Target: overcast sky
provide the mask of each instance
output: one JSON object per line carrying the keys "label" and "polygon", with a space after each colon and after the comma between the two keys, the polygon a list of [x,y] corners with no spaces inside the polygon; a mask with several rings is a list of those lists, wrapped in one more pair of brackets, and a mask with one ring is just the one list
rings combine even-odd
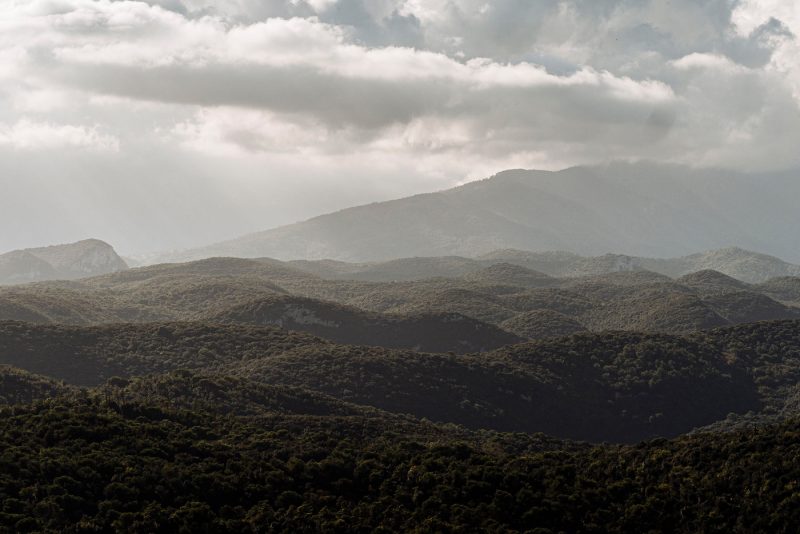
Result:
{"label": "overcast sky", "polygon": [[105,239],[126,255],[200,245],[360,203],[440,189],[515,167],[554,169],[615,159],[645,159],[760,171],[800,167],[800,2],[781,0],[165,0],[148,2],[72,0],[0,1],[0,251],[94,237]]}

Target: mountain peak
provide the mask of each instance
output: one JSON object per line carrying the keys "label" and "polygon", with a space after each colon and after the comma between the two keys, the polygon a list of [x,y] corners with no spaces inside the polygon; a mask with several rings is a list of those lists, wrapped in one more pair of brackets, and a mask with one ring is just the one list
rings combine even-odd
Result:
{"label": "mountain peak", "polygon": [[[718,254],[739,255],[746,247],[796,259],[798,247],[796,236],[784,229],[800,226],[800,214],[791,201],[800,195],[800,183],[778,175],[751,175],[729,171],[649,164],[641,162],[578,167],[555,171],[512,169],[447,190],[349,208],[310,219],[164,258],[168,261],[186,261],[210,256],[271,257],[283,260],[311,260],[328,259],[352,262],[379,262],[397,258],[455,256],[474,258],[503,248],[533,251],[566,250],[586,256],[596,256],[611,250],[642,257],[680,257],[697,250],[719,249]],[[734,243],[740,248],[719,248]],[[767,217],[764,206],[771,206]]]}
{"label": "mountain peak", "polygon": [[88,239],[72,243],[13,251],[0,255],[0,284],[14,284],[57,279],[75,279],[121,271],[128,269],[127,264],[117,254],[111,245],[99,239]]}

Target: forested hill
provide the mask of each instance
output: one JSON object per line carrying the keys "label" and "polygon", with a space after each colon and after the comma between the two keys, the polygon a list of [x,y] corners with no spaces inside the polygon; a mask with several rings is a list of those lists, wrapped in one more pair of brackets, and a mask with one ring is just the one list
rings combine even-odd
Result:
{"label": "forested hill", "polygon": [[522,532],[793,532],[800,521],[797,486],[800,475],[800,424],[798,420],[730,433],[709,433],[630,446],[578,447],[528,436],[485,433],[473,436],[434,426],[412,428],[379,419],[297,416],[233,419],[156,405],[78,396],[0,410],[0,528],[10,532],[114,531],[159,533],[186,532]]}
{"label": "forested hill", "polygon": [[800,322],[779,321],[744,325],[685,336],[627,333],[580,334],[563,338],[515,345],[480,354],[428,353],[334,344],[314,337],[275,328],[176,323],[79,327],[0,323],[0,362],[75,385],[98,386],[117,376],[129,381],[133,377],[190,370],[225,385],[211,386],[208,394],[249,382],[315,392],[337,401],[474,429],[532,433],[541,432],[558,437],[594,441],[630,442],[660,436],[672,437],[708,425],[734,427],[748,421],[767,422],[790,416],[798,409],[796,384],[800,381]]}

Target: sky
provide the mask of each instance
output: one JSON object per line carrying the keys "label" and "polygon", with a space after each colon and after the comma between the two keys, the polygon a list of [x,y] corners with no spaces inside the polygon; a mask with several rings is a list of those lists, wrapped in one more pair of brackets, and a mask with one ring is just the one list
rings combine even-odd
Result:
{"label": "sky", "polygon": [[358,204],[442,189],[512,168],[558,169],[574,165],[641,159],[760,172],[800,167],[800,2],[773,0],[167,0],[145,2],[101,0],[0,0],[0,247],[0,251],[93,238],[105,239],[124,254],[135,255],[202,245]]}

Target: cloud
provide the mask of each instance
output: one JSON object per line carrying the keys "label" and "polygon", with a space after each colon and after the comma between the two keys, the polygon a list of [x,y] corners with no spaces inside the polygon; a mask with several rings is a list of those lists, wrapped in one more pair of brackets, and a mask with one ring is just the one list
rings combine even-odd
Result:
{"label": "cloud", "polygon": [[119,140],[113,136],[100,133],[97,127],[55,124],[43,122],[36,122],[26,119],[21,119],[12,125],[0,124],[0,146],[7,146],[20,150],[41,150],[71,148],[75,148],[99,151],[110,151],[115,152],[119,150]]}
{"label": "cloud", "polygon": [[[794,3],[775,0],[642,1],[618,0],[286,0],[30,0],[0,4],[0,148],[16,174],[86,168],[98,181],[124,175],[145,189],[163,191],[169,181],[187,182],[201,168],[219,171],[218,181],[204,181],[208,198],[214,199],[227,182],[247,183],[265,199],[281,190],[281,218],[242,219],[242,233],[308,215],[303,192],[311,185],[326,192],[358,189],[357,193],[329,195],[314,206],[319,210],[341,208],[349,203],[440,188],[511,167],[553,168],[618,159],[641,159],[758,170],[800,167],[795,141],[800,133],[800,16]],[[121,203],[134,196],[120,185],[119,199],[110,193],[102,202]],[[42,169],[38,158],[46,149],[53,170]],[[136,164],[136,173],[116,172],[120,168]],[[60,195],[56,186],[45,194]]]}
{"label": "cloud", "polygon": [[[83,2],[73,11],[25,10],[25,26],[38,27],[38,40],[50,44],[28,68],[35,77],[74,89],[135,99],[206,107],[239,107],[278,114],[304,127],[311,121],[330,132],[360,130],[351,136],[372,142],[397,131],[396,125],[418,124],[423,120],[469,123],[476,137],[461,148],[472,150],[486,145],[493,150],[525,143],[585,143],[588,134],[604,135],[604,146],[628,143],[632,134],[624,127],[648,128],[647,118],[654,114],[667,115],[674,95],[669,86],[657,80],[639,80],[586,66],[565,74],[552,74],[539,64],[501,62],[483,58],[461,60],[442,53],[395,46],[373,48],[354,42],[351,30],[312,18],[274,18],[246,25],[231,25],[218,18],[191,19],[159,7],[133,3]],[[256,129],[251,136],[238,135],[251,147],[270,146],[274,143],[252,143],[262,133]],[[339,146],[333,135],[325,136]]]}
{"label": "cloud", "polygon": [[[692,155],[718,153],[730,130],[748,131],[776,106],[798,106],[785,90],[797,92],[795,68],[786,49],[797,45],[788,24],[768,15],[773,7],[751,0],[733,6],[725,0],[700,3],[678,0],[667,10],[661,2],[585,1],[558,2],[409,0],[388,0],[367,3],[357,0],[238,2],[121,2],[81,0],[17,2],[9,12],[0,42],[10,68],[33,86],[32,94],[58,90],[161,103],[184,111],[185,116],[157,128],[184,132],[175,138],[183,146],[209,146],[215,138],[223,151],[239,142],[241,150],[255,152],[316,151],[320,153],[403,145],[412,155],[425,155],[426,147],[479,153],[497,159],[558,148],[559,157],[581,162],[597,157],[686,159],[687,144]],[[399,143],[422,124],[437,125],[432,132],[461,132],[443,142]],[[280,124],[282,143],[259,121],[241,120],[232,134],[224,117],[271,117],[269,124]],[[701,111],[723,75],[738,82],[712,98],[717,115]],[[21,110],[35,107],[38,99],[13,96]],[[751,137],[756,152],[772,142]],[[400,21],[408,22],[410,34],[402,35]],[[297,131],[314,132],[308,138],[288,134]],[[408,47],[397,44],[410,40],[424,46]],[[791,157],[779,164],[796,164]]]}

